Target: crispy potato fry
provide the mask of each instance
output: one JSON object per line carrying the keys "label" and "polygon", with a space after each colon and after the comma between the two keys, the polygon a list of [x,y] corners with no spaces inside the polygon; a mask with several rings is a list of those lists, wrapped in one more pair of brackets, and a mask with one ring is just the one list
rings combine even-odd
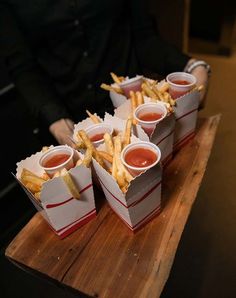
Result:
{"label": "crispy potato fry", "polygon": [[115,83],[120,84],[122,81],[120,79],[115,73],[111,72],[110,73],[110,74],[112,78]]}
{"label": "crispy potato fry", "polygon": [[115,177],[117,181],[118,184],[121,188],[125,186],[126,184],[124,172],[122,170],[122,163],[120,159],[121,149],[122,151],[122,145],[120,136],[118,136],[114,138],[114,157],[116,166],[116,170]]}
{"label": "crispy potato fry", "polygon": [[134,91],[131,90],[130,92],[130,96],[131,106],[132,116],[133,120],[132,121],[135,126],[137,123],[137,121],[133,118],[133,114],[135,110],[137,107],[137,102],[136,93],[135,95]]}
{"label": "crispy potato fry", "polygon": [[43,146],[41,150],[43,153],[47,151],[49,148],[48,146]]}
{"label": "crispy potato fry", "polygon": [[129,144],[130,142],[132,127],[132,119],[133,118],[129,117],[126,122],[126,125],[123,138],[123,148]]}
{"label": "crispy potato fry", "polygon": [[158,99],[157,96],[147,83],[143,82],[145,83],[142,83],[142,89],[145,93],[146,95],[152,99]]}
{"label": "crispy potato fry", "polygon": [[27,182],[23,185],[25,185],[25,187],[33,193],[40,192],[41,190],[41,186],[38,185],[31,182]]}
{"label": "crispy potato fry", "polygon": [[79,158],[76,162],[76,166],[80,166],[82,164],[82,160],[80,159]]}
{"label": "crispy potato fry", "polygon": [[47,180],[45,180],[42,178],[33,173],[27,169],[23,168],[21,175],[21,181],[26,185],[27,183],[31,183],[38,186],[39,187],[43,186],[41,185]]}
{"label": "crispy potato fry", "polygon": [[100,85],[101,88],[107,91],[111,91],[119,94],[123,94],[123,90],[118,86],[111,86],[103,83],[103,84]]}
{"label": "crispy potato fry", "polygon": [[138,106],[144,103],[144,99],[142,93],[139,91],[136,92],[137,106]]}
{"label": "crispy potato fry", "polygon": [[122,82],[126,79],[125,78],[124,76],[120,76],[118,77],[121,82]]}
{"label": "crispy potato fry", "polygon": [[81,149],[86,149],[86,147],[84,143],[79,134],[79,133],[78,131],[76,135],[77,139],[77,140],[75,144],[76,148],[74,148],[78,150]]}
{"label": "crispy potato fry", "polygon": [[50,178],[46,172],[42,174],[42,179],[44,179],[46,181],[50,179]]}
{"label": "crispy potato fry", "polygon": [[68,171],[64,168],[61,172],[61,174],[62,178],[66,185],[69,191],[74,198],[79,199],[80,197],[80,193],[77,186],[74,182],[73,179]]}
{"label": "crispy potato fry", "polygon": [[96,160],[102,167],[106,169],[106,166],[103,160],[98,153],[98,152],[92,143],[84,130],[80,130],[79,133],[80,136],[84,143],[86,147],[91,149],[92,150],[92,154],[93,156]]}
{"label": "crispy potato fry", "polygon": [[41,197],[41,192],[39,191],[40,192],[36,192],[34,195],[35,198],[40,202],[41,202],[40,195]]}
{"label": "crispy potato fry", "polygon": [[99,151],[98,150],[99,155],[105,160],[111,163],[113,162],[113,158],[112,155],[105,151],[101,151],[103,150]]}
{"label": "crispy potato fry", "polygon": [[106,132],[103,137],[104,138],[104,142],[106,147],[107,152],[112,155],[114,154],[114,147],[112,138],[110,134]]}
{"label": "crispy potato fry", "polygon": [[85,167],[89,167],[91,163],[92,157],[92,150],[91,148],[87,148],[84,156],[84,159],[83,159],[81,164],[87,166]]}
{"label": "crispy potato fry", "polygon": [[93,122],[94,123],[96,124],[101,123],[100,119],[94,114],[90,113],[87,109],[86,112],[90,118]]}
{"label": "crispy potato fry", "polygon": [[166,82],[165,82],[160,86],[159,91],[162,93],[164,93],[168,91],[169,89],[169,84]]}

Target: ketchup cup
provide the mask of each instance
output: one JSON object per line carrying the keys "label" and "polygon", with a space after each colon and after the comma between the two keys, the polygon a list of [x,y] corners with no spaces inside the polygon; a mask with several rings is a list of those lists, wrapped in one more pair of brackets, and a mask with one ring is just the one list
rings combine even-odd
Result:
{"label": "ketchup cup", "polygon": [[74,166],[73,156],[74,156],[74,149],[66,145],[60,145],[52,148],[45,152],[41,157],[39,161],[39,164],[45,171],[49,176],[49,177],[53,177],[54,174],[59,171],[65,168],[68,170]]}
{"label": "ketchup cup", "polygon": [[141,105],[140,105],[135,109],[134,113],[134,117],[137,121],[139,125],[140,125],[147,134],[150,138],[150,136],[154,130],[157,124],[158,123],[166,117],[167,113],[167,109],[165,105],[161,103],[145,103]]}
{"label": "ketchup cup", "polygon": [[103,123],[99,123],[90,126],[85,129],[85,131],[91,141],[95,147],[97,147],[104,142],[104,141],[103,137],[105,133],[107,133],[112,134],[113,130],[113,129],[109,124]]}
{"label": "ketchup cup", "polygon": [[187,93],[193,88],[196,83],[196,77],[188,73],[182,72],[174,72],[176,73],[172,73],[167,76],[166,79],[169,85],[169,92],[172,98],[175,99],[182,96]]}
{"label": "ketchup cup", "polygon": [[130,174],[134,176],[134,177],[151,168],[157,164],[160,161],[161,157],[161,152],[159,148],[159,147],[152,143],[141,141],[143,142],[138,142],[132,143],[128,145],[122,150],[121,155],[121,160],[122,162],[130,173]]}
{"label": "ketchup cup", "polygon": [[124,93],[127,98],[130,98],[130,94],[129,94],[131,90],[135,92],[137,91],[141,91],[141,87],[143,80],[143,76],[137,76],[135,77],[130,79],[126,79],[121,83],[119,85],[121,89],[122,89]]}

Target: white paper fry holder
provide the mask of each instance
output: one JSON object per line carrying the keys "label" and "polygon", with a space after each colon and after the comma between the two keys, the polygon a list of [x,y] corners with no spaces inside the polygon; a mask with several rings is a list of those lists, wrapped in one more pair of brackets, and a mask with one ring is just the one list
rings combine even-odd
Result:
{"label": "white paper fry holder", "polygon": [[176,104],[174,108],[174,112],[176,123],[175,127],[174,140],[174,151],[180,150],[188,141],[194,137],[195,133],[196,126],[198,114],[198,110],[200,101],[200,96],[199,91],[196,90],[176,99]]}
{"label": "white paper fry holder", "polygon": [[[81,165],[73,167],[66,173],[67,175],[63,177],[61,176],[50,179],[43,184],[41,189],[40,202],[24,185],[21,181],[21,174],[24,168],[39,176],[43,176],[43,170],[39,165],[39,161],[43,153],[44,152],[38,152],[17,163],[16,175],[14,175],[16,179],[22,187],[36,208],[41,214],[47,222],[52,230],[62,239],[89,221],[96,216],[96,211],[94,197],[93,186],[91,176],[91,169]],[[73,194],[79,192],[79,198],[73,197]],[[72,188],[67,186],[72,184]],[[78,153],[81,158],[83,156]]]}
{"label": "white paper fry holder", "polygon": [[[158,163],[151,168],[137,176],[130,182],[127,192],[122,192],[115,178],[107,171],[102,167],[99,164],[96,160],[93,160],[93,165],[101,185],[107,201],[112,209],[131,231],[135,231],[142,227],[149,221],[160,213],[161,209],[161,191],[162,169],[160,163]],[[132,143],[141,142],[136,138],[132,137]],[[104,150],[104,147],[98,148]]]}

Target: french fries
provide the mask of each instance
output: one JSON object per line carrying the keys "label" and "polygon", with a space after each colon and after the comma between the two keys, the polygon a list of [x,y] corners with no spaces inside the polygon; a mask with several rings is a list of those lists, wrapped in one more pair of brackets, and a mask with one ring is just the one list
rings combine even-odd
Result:
{"label": "french fries", "polygon": [[94,123],[96,124],[101,123],[100,119],[95,115],[91,113],[87,110],[86,111],[86,112],[90,118],[93,122]]}
{"label": "french fries", "polygon": [[133,118],[129,117],[126,122],[126,126],[123,138],[123,148],[129,144],[130,142],[131,135],[132,125],[132,119]]}
{"label": "french fries", "polygon": [[69,172],[65,169],[64,168],[61,172],[61,176],[67,187],[72,196],[73,197],[77,199],[81,198],[80,197],[80,193],[78,188],[75,184],[72,177],[71,176]]}
{"label": "french fries", "polygon": [[92,155],[100,165],[104,168],[106,168],[105,164],[103,160],[98,153],[98,152],[92,143],[84,130],[81,130],[77,133],[79,133],[79,135],[83,141],[87,149],[90,149],[92,151]]}
{"label": "french fries", "polygon": [[40,194],[42,187],[43,183],[45,183],[49,178],[47,174],[45,172],[41,177],[35,174],[29,170],[23,167],[20,178],[21,181],[28,190],[35,195],[36,193],[38,194],[36,197],[37,200],[40,200]]}
{"label": "french fries", "polygon": [[112,78],[115,83],[119,84],[124,80],[122,79],[115,74],[116,73],[110,72],[110,74]]}
{"label": "french fries", "polygon": [[135,126],[137,123],[137,121],[133,118],[133,114],[138,105],[137,103],[137,99],[135,94],[134,91],[130,91],[130,95],[131,107],[132,118],[132,122]]}
{"label": "french fries", "polygon": [[118,86],[111,86],[104,83],[103,82],[100,86],[101,88],[107,91],[111,91],[119,94],[123,94],[123,90]]}
{"label": "french fries", "polygon": [[104,139],[105,145],[108,153],[112,155],[114,154],[114,147],[112,138],[110,134],[109,133],[105,133],[103,137]]}
{"label": "french fries", "polygon": [[153,102],[160,101],[161,101],[166,105],[168,112],[172,112],[173,111],[173,107],[175,104],[175,100],[171,98],[171,96],[168,91],[169,91],[169,85],[166,81],[159,85],[161,86],[157,85],[157,81],[149,82],[151,81],[146,79],[142,85],[142,93],[150,98]]}

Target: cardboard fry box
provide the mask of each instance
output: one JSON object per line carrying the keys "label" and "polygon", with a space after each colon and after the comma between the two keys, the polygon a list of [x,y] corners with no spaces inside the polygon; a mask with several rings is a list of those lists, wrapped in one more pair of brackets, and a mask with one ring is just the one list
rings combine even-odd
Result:
{"label": "cardboard fry box", "polygon": [[[149,141],[157,145],[160,149],[162,154],[161,157],[161,161],[163,166],[167,164],[171,160],[173,152],[174,133],[175,127],[175,118],[173,113],[170,114],[157,124],[155,129],[150,137],[147,135],[140,125],[136,125],[134,133],[139,139],[145,141]],[[122,119],[127,119],[131,112],[131,104],[130,100],[126,100],[126,102],[117,108],[114,113],[115,116]],[[150,102],[150,98],[144,97],[144,102]]]}
{"label": "cardboard fry box", "polygon": [[198,109],[200,101],[200,96],[198,90],[191,92],[177,99],[176,100],[176,105],[174,108],[174,113],[176,121],[174,137],[174,151],[176,151],[180,149],[184,144],[194,136],[195,132],[196,125],[198,113]]}
{"label": "cardboard fry box", "polygon": [[[109,91],[110,98],[114,107],[116,108],[118,107],[127,101],[127,99],[125,95],[119,94],[115,92],[111,91]],[[113,87],[115,87],[118,85],[116,84],[112,84]]]}
{"label": "cardboard fry box", "polygon": [[[113,210],[127,226],[130,230],[135,231],[140,228],[158,214],[161,212],[161,188],[162,170],[160,164],[158,164],[140,175],[131,181],[127,193],[125,194],[121,191],[115,179],[93,159],[93,165],[99,179],[106,198],[110,206]],[[133,136],[131,141],[134,141]]]}
{"label": "cardboard fry box", "polygon": [[91,176],[91,169],[85,167],[80,165],[69,170],[69,171],[74,183],[80,191],[81,196],[78,200],[72,197],[66,185],[61,177],[57,177],[49,180],[43,184],[40,198],[41,202],[39,202],[29,190],[21,183],[20,178],[22,169],[25,168],[40,176],[43,174],[43,170],[39,166],[38,162],[43,153],[38,151],[37,153],[17,163],[16,175],[14,175],[17,180],[24,190],[36,208],[42,215],[48,223],[52,230],[62,239],[89,221],[96,216],[93,188]]}

